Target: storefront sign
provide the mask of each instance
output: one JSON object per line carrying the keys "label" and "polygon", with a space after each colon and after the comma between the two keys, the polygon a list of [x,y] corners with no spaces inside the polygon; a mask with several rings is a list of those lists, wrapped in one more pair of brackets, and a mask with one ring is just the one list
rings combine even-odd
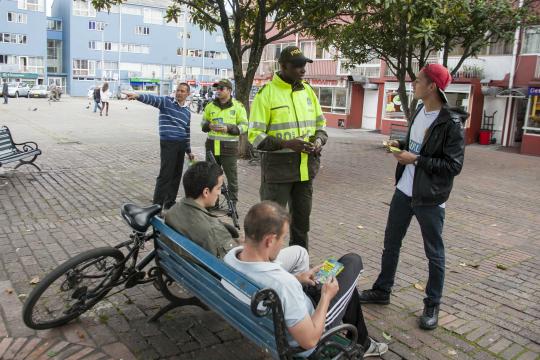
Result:
{"label": "storefront sign", "polygon": [[529,87],[528,90],[528,95],[531,96],[540,96],[540,88]]}
{"label": "storefront sign", "polygon": [[308,79],[309,84],[313,86],[322,87],[346,87],[347,83],[345,80],[331,79]]}
{"label": "storefront sign", "polygon": [[24,73],[4,72],[0,72],[0,78],[12,78],[31,79],[37,79],[39,76],[39,74],[35,73]]}
{"label": "storefront sign", "polygon": [[157,84],[161,81],[158,79],[146,78],[142,78],[135,77],[131,78],[130,77],[130,82],[135,83],[155,83]]}

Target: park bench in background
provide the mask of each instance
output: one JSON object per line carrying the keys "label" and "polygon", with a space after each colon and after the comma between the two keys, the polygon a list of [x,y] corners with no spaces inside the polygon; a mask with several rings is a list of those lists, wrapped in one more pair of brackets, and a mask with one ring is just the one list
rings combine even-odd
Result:
{"label": "park bench in background", "polygon": [[[5,165],[5,164],[18,161],[19,162],[15,167],[15,169],[23,165],[32,165],[40,171],[41,170],[34,162],[38,156],[42,153],[37,144],[34,142],[15,143],[11,135],[9,128],[3,125],[0,129],[0,167]],[[30,160],[24,160],[30,158]]]}

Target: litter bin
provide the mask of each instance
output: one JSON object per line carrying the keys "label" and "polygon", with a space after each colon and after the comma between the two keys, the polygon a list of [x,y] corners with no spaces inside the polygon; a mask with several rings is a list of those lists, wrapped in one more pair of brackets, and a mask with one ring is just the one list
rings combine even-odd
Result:
{"label": "litter bin", "polygon": [[492,131],[490,130],[480,130],[479,135],[479,144],[484,145],[489,145],[491,142],[492,135]]}

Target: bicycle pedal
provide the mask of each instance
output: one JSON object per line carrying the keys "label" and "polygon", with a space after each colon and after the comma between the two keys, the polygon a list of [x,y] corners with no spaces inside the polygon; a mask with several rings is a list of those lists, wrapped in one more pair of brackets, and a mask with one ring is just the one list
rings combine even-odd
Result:
{"label": "bicycle pedal", "polygon": [[129,277],[125,284],[126,289],[127,288],[130,288],[140,283],[140,281],[144,279],[146,275],[146,272],[142,271],[138,271],[140,272],[136,272]]}

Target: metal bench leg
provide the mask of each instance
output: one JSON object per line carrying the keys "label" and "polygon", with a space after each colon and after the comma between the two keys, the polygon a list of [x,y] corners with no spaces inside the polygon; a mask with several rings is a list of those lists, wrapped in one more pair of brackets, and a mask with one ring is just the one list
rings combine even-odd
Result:
{"label": "metal bench leg", "polygon": [[189,298],[185,298],[179,299],[172,301],[168,304],[160,309],[156,314],[149,319],[149,322],[153,322],[158,320],[162,316],[166,313],[178,307],[189,305],[198,306],[205,310],[209,310],[208,307],[197,298],[195,297],[191,297]]}
{"label": "metal bench leg", "polygon": [[34,163],[37,157],[37,155],[35,155],[32,159],[32,160],[27,161],[23,160],[19,160],[19,164],[16,165],[14,169],[16,169],[23,165],[30,165],[34,166],[37,170],[41,172],[41,171],[40,167],[35,164]]}

